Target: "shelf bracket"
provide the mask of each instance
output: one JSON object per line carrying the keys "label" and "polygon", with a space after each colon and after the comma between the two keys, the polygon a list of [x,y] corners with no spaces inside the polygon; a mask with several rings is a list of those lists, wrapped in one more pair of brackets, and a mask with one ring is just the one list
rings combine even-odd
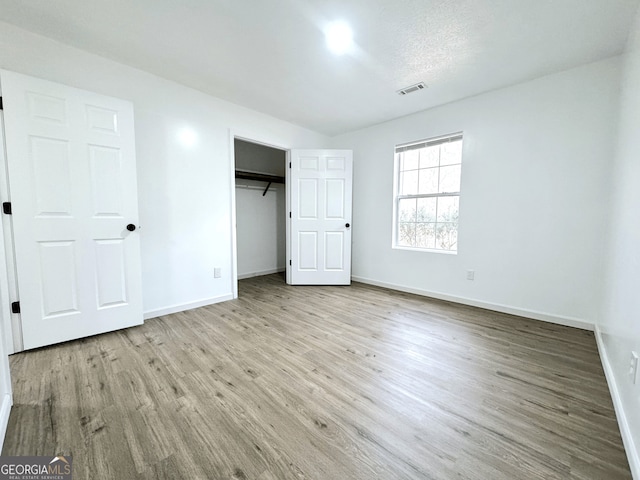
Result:
{"label": "shelf bracket", "polygon": [[272,183],[273,182],[268,182],[268,184],[263,193],[262,196],[265,196],[269,189]]}

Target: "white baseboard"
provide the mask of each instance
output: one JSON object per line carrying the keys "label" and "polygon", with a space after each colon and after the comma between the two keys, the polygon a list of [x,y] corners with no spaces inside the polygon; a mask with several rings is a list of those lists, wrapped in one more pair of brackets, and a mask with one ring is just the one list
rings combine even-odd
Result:
{"label": "white baseboard", "polygon": [[277,273],[285,272],[286,270],[285,266],[280,268],[272,269],[271,269],[260,271],[238,274],[238,280],[249,278]]}
{"label": "white baseboard", "polygon": [[144,312],[143,316],[145,320],[171,314],[193,309],[234,299],[232,294],[230,294],[204,299],[186,304],[181,304]]}
{"label": "white baseboard", "polygon": [[606,350],[599,327],[596,324],[595,331],[596,341],[602,364],[612,399],[625,450],[627,455],[632,476],[636,480],[640,480],[640,459],[625,412],[623,403],[618,389],[616,380]]}
{"label": "white baseboard", "polygon": [[514,315],[566,326],[592,331],[594,330],[594,324],[580,319],[513,307],[506,305],[491,303],[469,298],[424,290],[406,286],[383,282],[363,277],[356,276],[352,276],[352,280],[363,283],[419,295],[462,304]]}
{"label": "white baseboard", "polygon": [[2,399],[2,402],[0,406],[0,452],[2,449],[3,445],[10,414],[12,403],[12,396],[9,394],[5,394]]}

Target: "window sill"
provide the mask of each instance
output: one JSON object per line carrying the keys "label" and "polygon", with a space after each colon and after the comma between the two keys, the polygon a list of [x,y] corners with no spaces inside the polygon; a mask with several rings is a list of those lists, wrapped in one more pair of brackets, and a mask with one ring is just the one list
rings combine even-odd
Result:
{"label": "window sill", "polygon": [[433,253],[449,255],[457,255],[457,250],[453,251],[437,249],[431,249],[414,247],[398,246],[394,245],[391,249],[402,250],[413,251],[418,252]]}

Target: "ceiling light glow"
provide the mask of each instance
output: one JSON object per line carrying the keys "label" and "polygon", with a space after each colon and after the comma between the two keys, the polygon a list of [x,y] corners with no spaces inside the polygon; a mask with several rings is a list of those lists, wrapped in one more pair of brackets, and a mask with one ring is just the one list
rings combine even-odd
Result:
{"label": "ceiling light glow", "polygon": [[353,33],[349,25],[342,21],[337,21],[328,25],[325,30],[325,38],[327,46],[331,52],[337,55],[341,55],[349,51],[353,43]]}

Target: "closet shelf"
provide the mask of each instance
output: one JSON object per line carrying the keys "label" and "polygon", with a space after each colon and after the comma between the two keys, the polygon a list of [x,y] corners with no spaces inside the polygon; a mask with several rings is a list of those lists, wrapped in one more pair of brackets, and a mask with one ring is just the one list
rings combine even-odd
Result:
{"label": "closet shelf", "polygon": [[285,183],[285,177],[268,174],[257,173],[239,170],[235,169],[235,178],[267,182],[268,184],[266,188],[263,193],[263,196],[265,196],[269,188],[272,183]]}
{"label": "closet shelf", "polygon": [[250,172],[239,170],[235,170],[235,178],[268,182],[273,183],[285,183],[285,177],[277,176],[275,175]]}

